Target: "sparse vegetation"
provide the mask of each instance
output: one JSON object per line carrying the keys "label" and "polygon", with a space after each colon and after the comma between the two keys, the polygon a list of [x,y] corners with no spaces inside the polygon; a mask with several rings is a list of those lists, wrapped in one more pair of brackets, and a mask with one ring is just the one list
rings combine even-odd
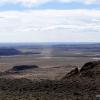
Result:
{"label": "sparse vegetation", "polygon": [[[75,84],[73,85],[69,83],[66,83],[61,81],[57,81],[43,80],[41,82],[37,81],[32,81],[25,79],[20,79],[16,80],[18,79],[13,80],[5,79],[0,79],[0,100],[77,100],[78,97],[79,99],[80,100],[81,100],[80,98],[83,98],[83,95],[81,91],[77,88],[77,84],[73,83]],[[87,95],[88,98],[89,96],[89,94],[85,94]],[[81,99],[84,100],[89,100],[87,99]]]}
{"label": "sparse vegetation", "polygon": [[[37,80],[31,80],[23,78],[19,79],[14,79],[0,78],[0,100],[96,100],[96,93],[100,93],[98,91],[100,88],[97,84],[99,84],[100,83],[95,83],[95,80],[96,76],[92,77],[88,77],[87,78],[88,74],[84,76],[82,72],[82,70],[81,71],[77,69],[78,70],[76,74],[73,72],[77,70],[74,70],[69,73],[63,78],[60,80],[41,80],[35,81]],[[89,71],[93,72],[96,68],[96,66],[92,67],[89,67],[88,70],[86,70],[84,71],[91,72]],[[68,77],[65,77],[71,74],[73,74]],[[89,66],[83,66],[82,68],[83,70],[83,67],[87,67]],[[99,74],[97,79],[98,81],[99,79]],[[99,67],[100,64],[97,62]]]}
{"label": "sparse vegetation", "polygon": [[[96,62],[92,62],[86,63],[81,69],[81,65],[88,61],[93,60],[94,57],[100,57],[100,55],[97,55],[100,49],[99,44],[96,48],[93,44],[91,45],[73,45],[53,45],[49,47],[49,48],[45,46],[44,48],[41,46],[36,47],[32,48],[32,46],[27,48],[25,47],[17,47],[16,50],[22,52],[22,54],[18,56],[11,56],[5,55],[7,56],[1,56],[0,61],[0,100],[96,100],[96,95],[100,94],[100,84],[99,86],[100,80],[100,61]],[[51,58],[48,59],[48,53]],[[5,52],[11,53],[10,52],[6,50]],[[45,49],[47,53],[45,56]],[[77,68],[76,64],[77,65],[79,66]],[[48,49],[50,52],[47,51]]]}

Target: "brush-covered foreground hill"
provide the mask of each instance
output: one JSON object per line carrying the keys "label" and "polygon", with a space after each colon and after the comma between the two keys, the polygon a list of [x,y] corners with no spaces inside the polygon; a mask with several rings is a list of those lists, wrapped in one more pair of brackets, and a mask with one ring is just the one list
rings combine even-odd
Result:
{"label": "brush-covered foreground hill", "polygon": [[64,77],[59,80],[43,80],[39,81],[26,79],[25,78],[17,79],[10,79],[0,78],[0,100],[99,100],[100,94],[100,61],[95,61],[93,62],[89,62],[84,65],[80,70],[77,68],[76,68],[69,73],[67,73]]}
{"label": "brush-covered foreground hill", "polygon": [[95,98],[89,99],[90,100],[99,100],[100,98],[100,61],[95,61],[93,62],[89,62],[85,64],[84,65],[80,70],[77,68],[76,68],[69,73],[65,75],[62,79],[62,81],[66,82],[65,83],[69,82],[72,87],[68,87],[70,88],[74,91],[76,91],[77,95],[86,95],[84,96],[85,98],[87,94],[90,95],[92,95],[90,96]]}

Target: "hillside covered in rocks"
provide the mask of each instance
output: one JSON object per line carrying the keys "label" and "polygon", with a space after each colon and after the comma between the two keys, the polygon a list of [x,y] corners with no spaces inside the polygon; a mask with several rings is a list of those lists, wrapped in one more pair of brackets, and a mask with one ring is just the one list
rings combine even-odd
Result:
{"label": "hillside covered in rocks", "polygon": [[[25,78],[17,79],[12,79],[0,78],[0,100],[52,100],[50,99],[55,100],[99,100],[100,90],[100,61],[92,61],[94,62],[89,62],[83,65],[81,69],[76,68],[74,69],[59,80],[43,80],[39,81],[26,79]],[[10,98],[11,96],[12,98],[12,99]]]}

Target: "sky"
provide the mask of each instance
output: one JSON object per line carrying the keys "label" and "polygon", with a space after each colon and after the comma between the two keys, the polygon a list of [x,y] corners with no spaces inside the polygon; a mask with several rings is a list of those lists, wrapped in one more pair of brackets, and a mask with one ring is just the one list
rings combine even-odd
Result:
{"label": "sky", "polygon": [[27,43],[34,42],[100,42],[100,0],[0,0],[0,43],[11,42],[29,42]]}

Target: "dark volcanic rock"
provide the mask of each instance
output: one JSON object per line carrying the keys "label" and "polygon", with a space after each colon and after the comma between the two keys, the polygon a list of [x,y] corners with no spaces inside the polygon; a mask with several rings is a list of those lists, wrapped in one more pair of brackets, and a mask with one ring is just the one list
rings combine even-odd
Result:
{"label": "dark volcanic rock", "polygon": [[37,68],[39,67],[35,65],[21,65],[19,66],[15,66],[10,70],[14,71],[18,71],[27,70]]}
{"label": "dark volcanic rock", "polygon": [[15,66],[11,69],[7,71],[10,72],[19,72],[27,70],[32,70],[30,69],[38,68],[38,66],[36,65],[18,65],[20,66]]}
{"label": "dark volcanic rock", "polygon": [[12,68],[4,72],[2,72],[1,71],[0,76],[11,75],[22,73],[26,71],[31,72],[33,69],[38,68],[40,68],[36,65],[18,65],[20,66],[15,66]]}
{"label": "dark volcanic rock", "polygon": [[94,68],[98,65],[100,65],[100,61],[92,61],[94,62],[89,62],[85,64],[84,65],[81,69],[80,72],[90,70]]}

